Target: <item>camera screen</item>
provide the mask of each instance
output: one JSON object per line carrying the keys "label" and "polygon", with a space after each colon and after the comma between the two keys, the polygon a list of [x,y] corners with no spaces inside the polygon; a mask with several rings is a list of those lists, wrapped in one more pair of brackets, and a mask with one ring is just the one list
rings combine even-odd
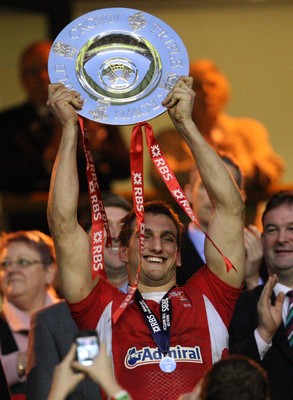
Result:
{"label": "camera screen", "polygon": [[97,336],[87,336],[83,337],[78,337],[76,338],[77,350],[77,358],[80,363],[84,365],[90,365],[93,363],[93,359],[97,356],[98,352],[98,345]]}

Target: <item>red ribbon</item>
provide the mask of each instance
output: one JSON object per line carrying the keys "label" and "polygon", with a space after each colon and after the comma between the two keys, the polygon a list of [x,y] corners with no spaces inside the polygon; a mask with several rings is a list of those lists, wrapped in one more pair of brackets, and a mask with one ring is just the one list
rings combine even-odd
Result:
{"label": "red ribbon", "polygon": [[104,266],[104,232],[106,229],[106,234],[107,238],[106,243],[107,247],[112,245],[110,230],[103,203],[100,189],[93,159],[89,145],[87,131],[84,127],[84,119],[79,115],[79,122],[82,134],[84,152],[86,159],[86,170],[89,194],[91,206],[92,222],[92,233],[91,237],[92,245],[92,279],[99,275],[106,279],[107,278]]}

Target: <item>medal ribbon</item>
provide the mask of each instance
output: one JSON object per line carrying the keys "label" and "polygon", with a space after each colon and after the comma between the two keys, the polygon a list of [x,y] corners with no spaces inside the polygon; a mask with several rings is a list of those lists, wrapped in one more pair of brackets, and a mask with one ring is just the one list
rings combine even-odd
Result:
{"label": "medal ribbon", "polygon": [[134,209],[136,216],[136,223],[139,234],[140,248],[140,258],[136,276],[129,292],[117,310],[113,314],[112,318],[114,324],[115,324],[132,299],[137,289],[141,265],[144,243],[144,232],[145,228],[144,219],[144,187],[143,164],[143,140],[141,128],[145,123],[143,122],[138,124],[133,128],[132,132],[130,148],[130,164],[131,172],[132,190]]}
{"label": "medal ribbon", "polygon": [[104,231],[107,237],[106,244],[107,247],[112,245],[110,231],[108,222],[103,203],[100,189],[93,159],[89,145],[87,131],[84,127],[84,122],[83,118],[79,116],[79,123],[82,134],[83,147],[86,160],[86,169],[88,188],[91,206],[92,222],[92,233],[91,237],[92,245],[92,279],[99,275],[106,279],[107,279],[104,266],[104,243],[105,239]]}
{"label": "medal ribbon", "polygon": [[168,354],[170,346],[170,332],[172,317],[172,304],[168,296],[169,292],[176,286],[173,286],[163,297],[160,302],[160,311],[161,321],[159,321],[148,305],[142,297],[141,293],[137,289],[135,295],[135,299],[144,317],[145,321],[160,352],[165,356]]}

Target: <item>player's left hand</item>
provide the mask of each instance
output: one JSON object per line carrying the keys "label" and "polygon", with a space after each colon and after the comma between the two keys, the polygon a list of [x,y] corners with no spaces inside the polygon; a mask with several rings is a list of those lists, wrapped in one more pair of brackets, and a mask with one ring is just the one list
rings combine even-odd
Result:
{"label": "player's left hand", "polygon": [[168,110],[170,116],[175,125],[192,119],[192,112],[195,93],[192,89],[193,78],[189,77],[181,77],[178,81],[174,87],[166,97],[162,103]]}

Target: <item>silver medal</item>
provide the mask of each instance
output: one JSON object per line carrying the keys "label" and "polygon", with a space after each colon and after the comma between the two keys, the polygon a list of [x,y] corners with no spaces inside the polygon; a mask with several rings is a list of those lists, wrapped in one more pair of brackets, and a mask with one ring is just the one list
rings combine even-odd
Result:
{"label": "silver medal", "polygon": [[168,373],[169,373],[173,372],[176,368],[176,362],[172,357],[166,356],[165,358],[164,356],[160,362],[160,368],[163,372]]}

